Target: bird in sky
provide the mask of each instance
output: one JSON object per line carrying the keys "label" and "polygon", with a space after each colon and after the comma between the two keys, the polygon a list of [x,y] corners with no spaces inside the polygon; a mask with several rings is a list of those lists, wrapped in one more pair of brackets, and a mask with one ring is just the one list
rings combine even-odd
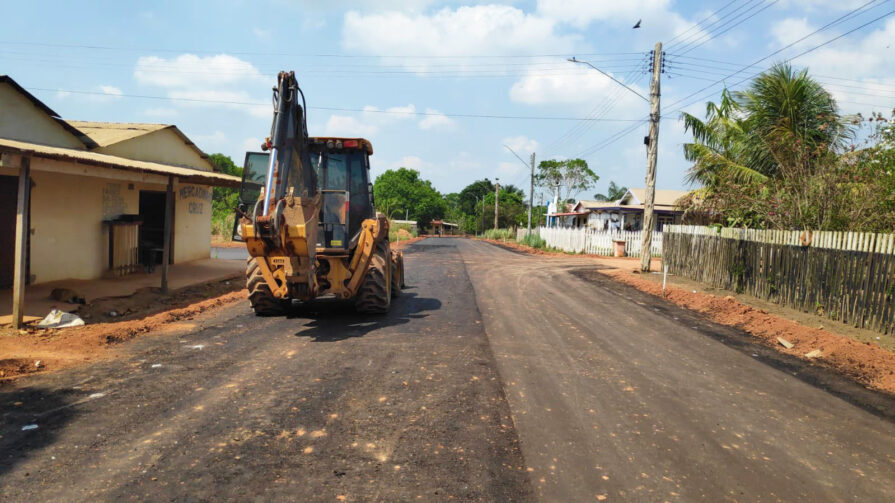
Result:
{"label": "bird in sky", "polygon": [[633,27],[633,29],[637,29],[640,28],[642,19],[641,21],[640,18]]}

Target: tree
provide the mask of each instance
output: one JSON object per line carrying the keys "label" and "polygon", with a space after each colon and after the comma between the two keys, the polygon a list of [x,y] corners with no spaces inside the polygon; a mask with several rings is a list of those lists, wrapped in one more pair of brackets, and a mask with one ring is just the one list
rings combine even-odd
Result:
{"label": "tree", "polygon": [[685,156],[694,163],[688,174],[688,180],[704,185],[683,205],[688,215],[700,215],[727,225],[781,229],[892,231],[895,204],[889,120],[878,115],[870,119],[876,130],[868,136],[868,147],[861,149],[849,145],[855,137],[855,125],[860,119],[840,117],[833,97],[804,71],[795,71],[788,65],[778,65],[755,78],[745,91],[732,94],[725,90],[718,105],[708,102],[705,122],[687,114],[682,114],[686,129],[692,132],[694,141],[684,145]]}
{"label": "tree", "polygon": [[539,163],[536,178],[538,185],[551,191],[558,188],[559,194],[559,199],[563,201],[575,198],[581,191],[589,189],[600,178],[588,166],[585,160],[579,159],[559,160],[546,160]]}
{"label": "tree", "polygon": [[459,198],[460,210],[465,214],[475,214],[478,210],[476,206],[486,194],[493,193],[495,189],[494,184],[487,178],[483,180],[478,180],[466,186],[459,194]]}
{"label": "tree", "polygon": [[599,193],[594,195],[595,200],[600,201],[616,201],[622,198],[626,194],[628,189],[625,187],[619,187],[614,181],[610,181],[608,189],[605,195]]}
{"label": "tree", "polygon": [[441,218],[447,213],[447,204],[439,192],[435,190],[430,181],[422,179],[418,171],[402,167],[397,170],[388,170],[376,178],[373,189],[377,208],[390,218],[397,217],[402,218],[406,215],[417,221],[420,228],[426,228],[433,219]]}
{"label": "tree", "polygon": [[[235,218],[235,212],[238,200],[238,189],[225,187],[214,187],[212,193],[212,218],[214,230],[216,234],[223,234],[230,231],[232,221],[230,217]],[[236,166],[230,157],[219,153],[213,153],[208,156],[210,162],[216,171],[235,176],[242,178],[243,168]]]}

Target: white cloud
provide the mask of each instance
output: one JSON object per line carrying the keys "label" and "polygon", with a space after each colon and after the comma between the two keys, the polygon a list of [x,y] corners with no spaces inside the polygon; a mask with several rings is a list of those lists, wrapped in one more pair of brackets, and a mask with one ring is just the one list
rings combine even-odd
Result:
{"label": "white cloud", "polygon": [[[538,105],[544,104],[581,105],[595,105],[609,94],[618,95],[615,109],[624,109],[640,104],[642,100],[630,92],[625,90],[603,74],[589,68],[583,68],[572,63],[567,63],[570,72],[562,74],[545,74],[532,70],[513,85],[510,90],[510,98],[515,102]],[[629,85],[644,97],[648,92],[636,85]]]}
{"label": "white cloud", "polygon": [[259,41],[267,42],[271,41],[273,34],[271,30],[262,29],[255,27],[251,29],[253,34]]}
{"label": "white cloud", "polygon": [[230,142],[228,137],[223,131],[216,131],[206,134],[195,134],[191,135],[191,138],[200,149],[206,152],[213,152],[222,150],[230,146]]}
{"label": "white cloud", "polygon": [[367,122],[363,122],[352,116],[340,115],[332,114],[328,120],[324,128],[327,136],[354,137],[371,137],[380,129],[375,125]]}
{"label": "white cloud", "polygon": [[164,88],[176,106],[213,107],[243,110],[257,117],[271,117],[271,107],[260,96],[269,90],[276,79],[264,75],[253,65],[236,57],[224,54],[202,57],[190,54],[183,54],[170,59],[148,56],[138,58],[133,75],[139,84]]}
{"label": "white cloud", "polygon": [[[367,54],[391,56],[398,55],[413,55],[462,57],[477,54],[501,55],[512,54],[533,54],[570,51],[577,37],[557,34],[555,30],[555,21],[524,12],[514,7],[503,5],[481,5],[442,9],[432,14],[411,14],[396,11],[368,14],[352,11],[345,15],[343,28],[342,45],[347,50]],[[424,70],[426,66],[418,60],[389,57],[388,61]]]}
{"label": "white cloud", "polygon": [[499,177],[504,180],[512,180],[529,173],[521,163],[517,162],[513,163],[513,162],[502,161],[498,163],[497,173]]}
{"label": "white cloud", "polygon": [[778,5],[779,8],[789,8],[799,10],[807,10],[811,11],[822,10],[850,10],[858,7],[866,3],[866,0],[783,0]]}
{"label": "white cloud", "polygon": [[109,85],[99,85],[88,93],[74,93],[66,91],[58,91],[56,94],[57,99],[75,98],[84,101],[96,103],[105,103],[117,100],[121,98],[123,94],[120,88]]}
{"label": "white cloud", "polygon": [[529,154],[538,150],[539,143],[535,140],[523,135],[513,137],[507,137],[502,140],[502,145],[505,145],[509,147],[520,156],[525,153]]}
{"label": "white cloud", "polygon": [[821,82],[825,87],[837,100],[843,112],[850,113],[860,111],[867,112],[871,110],[887,111],[895,107],[895,81],[890,70],[895,67],[895,51],[885,49],[895,38],[895,19],[890,19],[885,25],[866,34],[863,38],[851,37],[839,40],[835,45],[827,46],[807,54],[793,61],[793,66],[809,68],[809,74]]}
{"label": "white cloud", "polygon": [[420,129],[427,130],[437,128],[449,129],[454,127],[455,123],[452,119],[434,109],[426,108],[425,113],[427,114],[419,123]]}
{"label": "white cloud", "polygon": [[[776,47],[782,47],[794,42],[812,33],[816,29],[808,22],[807,18],[786,18],[772,24],[770,32],[776,43]],[[802,44],[810,43],[810,39],[806,39]]]}
{"label": "white cloud", "polygon": [[652,14],[666,12],[671,4],[671,0],[626,0],[622,1],[606,0],[537,0],[537,11],[544,16],[571,24],[581,29],[596,20],[622,21],[633,26],[638,19],[649,17],[655,19],[662,19]]}
{"label": "white cloud", "polygon": [[244,139],[241,145],[241,151],[249,151],[256,152],[260,151],[263,140],[259,138],[251,137]]}

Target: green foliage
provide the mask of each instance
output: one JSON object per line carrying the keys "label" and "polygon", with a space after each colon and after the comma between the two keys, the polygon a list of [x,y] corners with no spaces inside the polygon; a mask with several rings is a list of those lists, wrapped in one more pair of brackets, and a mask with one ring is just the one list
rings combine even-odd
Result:
{"label": "green foliage", "polygon": [[538,235],[534,233],[526,234],[522,239],[518,241],[519,243],[533,248],[540,249],[546,248],[546,240],[542,238]]}
{"label": "green foliage", "polygon": [[507,228],[492,229],[494,228],[485,230],[485,231],[483,236],[487,239],[500,240],[510,240],[515,238],[515,230]]}
{"label": "green foliage", "polygon": [[617,185],[614,181],[610,181],[608,189],[606,194],[599,193],[594,195],[594,199],[598,201],[617,201],[625,195],[627,191],[627,187],[621,187]]}
{"label": "green foliage", "polygon": [[447,212],[448,206],[445,200],[438,191],[434,189],[430,181],[421,179],[419,171],[403,168],[395,170],[388,170],[376,178],[373,189],[377,209],[390,218],[404,219],[405,216],[417,221],[420,228],[427,228],[433,219],[443,218]]}
{"label": "green foliage", "polygon": [[390,221],[389,234],[389,242],[396,242],[400,240],[406,240],[418,236],[417,230],[414,230],[410,224],[396,224]]}
{"label": "green foliage", "polygon": [[553,160],[546,160],[539,163],[535,178],[538,185],[552,191],[559,186],[559,199],[563,201],[575,198],[581,191],[589,189],[599,180],[599,176],[588,167],[587,162],[581,159],[569,159],[561,161]]}
{"label": "green foliage", "polygon": [[[744,92],[732,93],[724,91],[718,104],[708,102],[704,121],[688,114],[681,115],[686,129],[692,133],[694,142],[683,145],[685,157],[694,163],[688,174],[688,181],[703,185],[682,204],[688,221],[757,228],[833,230],[891,232],[895,226],[895,168],[892,121],[877,114],[868,120],[840,117],[833,97],[804,71],[795,71],[787,65],[777,65],[755,79]],[[850,144],[862,124],[870,129],[864,149]]]}
{"label": "green foliage", "polygon": [[[235,211],[238,200],[238,188],[214,187],[212,198],[212,234],[216,236],[224,236],[228,241],[232,231],[235,218]],[[242,178],[243,168],[236,166],[230,157],[219,153],[209,154],[209,160],[214,167],[216,171]]]}

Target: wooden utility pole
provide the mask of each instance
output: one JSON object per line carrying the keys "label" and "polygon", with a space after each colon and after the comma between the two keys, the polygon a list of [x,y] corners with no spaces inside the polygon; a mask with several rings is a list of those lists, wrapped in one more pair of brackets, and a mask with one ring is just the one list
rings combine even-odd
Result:
{"label": "wooden utility pole", "polygon": [[644,204],[644,209],[641,260],[641,271],[650,272],[651,250],[651,242],[652,232],[655,226],[654,215],[655,185],[660,114],[660,77],[662,70],[663,62],[662,43],[658,41],[653,52],[651,85],[650,92],[650,126],[648,140],[646,183],[646,192]]}
{"label": "wooden utility pole", "polygon": [[527,230],[529,235],[531,234],[532,224],[532,212],[534,193],[533,194],[534,186],[534,179],[535,159],[535,155],[534,151],[531,155],[530,165],[531,163],[530,188],[529,204],[528,215]]}
{"label": "wooden utility pole", "polygon": [[173,176],[169,176],[166,193],[165,206],[165,211],[163,245],[163,257],[161,287],[162,293],[168,293],[168,267],[170,260],[172,223],[173,217],[174,205]]}
{"label": "wooden utility pole", "polygon": [[498,230],[498,222],[499,200],[499,190],[500,186],[498,181],[495,185],[495,202],[494,225],[494,230]]}
{"label": "wooden utility pole", "polygon": [[13,303],[12,324],[14,329],[21,329],[24,325],[24,309],[25,305],[24,298],[27,275],[28,240],[30,232],[29,212],[30,202],[30,157],[22,156],[19,177],[17,200],[16,227],[14,258],[13,296]]}

